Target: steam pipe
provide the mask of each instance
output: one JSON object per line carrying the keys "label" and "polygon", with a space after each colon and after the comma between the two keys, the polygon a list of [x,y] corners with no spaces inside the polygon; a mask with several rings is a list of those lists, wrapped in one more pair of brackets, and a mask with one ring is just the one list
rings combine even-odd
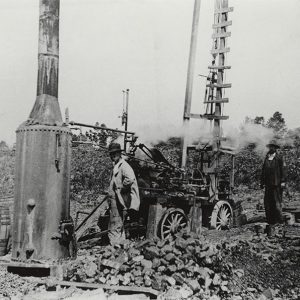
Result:
{"label": "steam pipe", "polygon": [[135,134],[134,132],[122,130],[114,129],[106,127],[92,125],[70,121],[69,124],[73,126],[76,125],[74,126],[79,126],[91,128],[104,130],[111,131],[115,132],[128,134],[132,135],[136,135]]}

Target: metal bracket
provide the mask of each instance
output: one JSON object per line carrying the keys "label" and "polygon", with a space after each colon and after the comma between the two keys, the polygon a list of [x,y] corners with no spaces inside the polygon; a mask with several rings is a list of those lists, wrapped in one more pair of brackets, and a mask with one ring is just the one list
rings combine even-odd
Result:
{"label": "metal bracket", "polygon": [[71,257],[76,255],[76,244],[75,231],[74,224],[72,219],[66,219],[68,220],[64,220],[60,221],[59,230],[51,236],[51,239],[54,239],[59,240],[59,243],[69,248],[70,253]]}

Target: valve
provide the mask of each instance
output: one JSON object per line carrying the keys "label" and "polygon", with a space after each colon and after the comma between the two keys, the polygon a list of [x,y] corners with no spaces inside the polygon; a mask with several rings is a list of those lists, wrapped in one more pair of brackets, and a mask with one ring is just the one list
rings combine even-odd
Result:
{"label": "valve", "polygon": [[70,242],[73,238],[74,230],[74,225],[72,220],[61,220],[60,223],[58,232],[54,233],[51,238],[54,239],[58,239],[62,243]]}
{"label": "valve", "polygon": [[74,224],[72,219],[66,219],[68,220],[64,220],[60,221],[60,226],[59,224],[58,232],[53,233],[51,237],[52,240],[59,240],[59,243],[63,245],[69,249],[70,254],[72,257],[76,256],[76,240],[75,235]]}

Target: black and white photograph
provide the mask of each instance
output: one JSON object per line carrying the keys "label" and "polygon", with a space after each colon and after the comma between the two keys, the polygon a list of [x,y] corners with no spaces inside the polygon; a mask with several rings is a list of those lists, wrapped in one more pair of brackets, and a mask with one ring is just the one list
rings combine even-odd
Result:
{"label": "black and white photograph", "polygon": [[300,0],[0,0],[0,300],[271,300],[300,300],[300,95]]}

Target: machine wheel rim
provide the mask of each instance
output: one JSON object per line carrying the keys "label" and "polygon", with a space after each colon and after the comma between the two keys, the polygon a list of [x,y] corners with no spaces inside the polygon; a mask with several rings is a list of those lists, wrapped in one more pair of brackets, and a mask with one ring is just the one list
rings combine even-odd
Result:
{"label": "machine wheel rim", "polygon": [[227,230],[231,228],[233,224],[233,214],[231,206],[227,201],[219,201],[215,206],[212,213],[211,220],[211,224],[210,224],[212,229],[221,230]]}
{"label": "machine wheel rim", "polygon": [[162,239],[166,239],[170,236],[174,235],[186,227],[187,227],[188,221],[186,216],[183,210],[181,209],[169,209],[162,218],[160,226],[160,235]]}

